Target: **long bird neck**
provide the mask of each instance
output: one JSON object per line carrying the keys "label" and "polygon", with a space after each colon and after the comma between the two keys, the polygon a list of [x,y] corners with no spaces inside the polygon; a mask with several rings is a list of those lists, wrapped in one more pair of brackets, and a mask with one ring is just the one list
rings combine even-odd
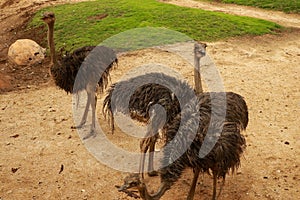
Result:
{"label": "long bird neck", "polygon": [[151,195],[149,194],[147,189],[146,186],[139,188],[139,193],[140,191],[141,196],[143,196],[145,200],[158,200],[164,195],[166,191],[170,189],[173,184],[179,179],[184,168],[185,168],[183,164],[179,163],[181,162],[177,160],[162,170],[160,175],[161,177],[161,184],[157,192]]}
{"label": "long bird neck", "polygon": [[[54,22],[52,22],[48,24],[48,43],[50,51],[50,67],[53,67],[56,63],[57,65],[57,62],[55,52],[54,34]],[[51,68],[50,70],[50,75],[51,73]]]}
{"label": "long bird neck", "polygon": [[138,187],[139,192],[142,198],[142,199],[149,200],[159,200],[170,187],[168,183],[164,182],[163,181],[159,189],[155,194],[151,195],[149,193],[146,186],[143,184],[141,184],[143,185]]}
{"label": "long bird neck", "polygon": [[140,184],[142,185],[138,186],[138,190],[142,199],[148,200],[152,200],[153,199],[151,195],[149,193],[145,184]]}
{"label": "long bird neck", "polygon": [[170,185],[166,182],[162,182],[160,187],[159,189],[155,194],[151,195],[152,199],[157,200],[161,198],[164,194],[166,191],[170,189]]}
{"label": "long bird neck", "polygon": [[200,63],[200,58],[196,56],[196,52],[194,58],[194,65],[195,63],[194,70],[194,76],[195,90],[197,95],[201,94],[202,93],[203,93],[202,83],[201,80]]}

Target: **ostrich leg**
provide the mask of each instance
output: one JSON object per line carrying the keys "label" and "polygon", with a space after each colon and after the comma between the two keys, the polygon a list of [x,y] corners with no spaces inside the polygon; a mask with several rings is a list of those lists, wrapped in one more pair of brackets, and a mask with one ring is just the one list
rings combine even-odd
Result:
{"label": "ostrich leg", "polygon": [[75,129],[78,128],[82,128],[82,127],[86,122],[88,112],[90,104],[91,104],[91,98],[89,93],[87,93],[87,100],[84,113],[81,120],[80,124],[76,126],[71,127]]}
{"label": "ostrich leg", "polygon": [[189,194],[188,195],[187,200],[193,200],[195,192],[195,190],[197,182],[199,176],[200,170],[199,168],[195,168],[194,171],[194,175],[191,187],[190,188]]}
{"label": "ostrich leg", "polygon": [[223,177],[222,184],[220,187],[219,193],[217,197],[218,199],[219,197],[220,196],[222,191],[225,184],[225,177]]}
{"label": "ostrich leg", "polygon": [[142,175],[142,179],[144,179],[144,167],[145,159],[145,155],[149,148],[150,144],[150,139],[152,138],[143,138],[140,143],[141,155],[139,167],[139,173]]}
{"label": "ostrich leg", "polygon": [[144,171],[145,159],[146,156],[145,156],[149,148],[149,153],[148,174],[150,176],[156,176],[158,172],[154,171],[153,162],[154,153],[155,145],[157,138],[157,134],[153,135],[154,136],[147,137],[147,136],[151,135],[149,133],[149,131],[146,135],[146,138],[144,138],[142,139],[140,144],[141,154],[140,164],[139,171],[142,175],[142,178],[144,178],[144,174],[143,176]]}
{"label": "ostrich leg", "polygon": [[[90,137],[95,135],[95,124],[96,116],[95,118],[96,104],[97,98],[95,94],[95,92],[89,92],[88,94],[88,98],[90,103],[89,104],[91,105],[92,111],[92,122],[89,134],[84,137],[83,139],[88,139]],[[88,109],[89,109],[88,103],[85,109],[84,115],[82,119],[82,120],[86,121]]]}
{"label": "ostrich leg", "polygon": [[[97,96],[96,97],[95,92],[92,92],[90,95],[91,102],[92,112],[92,121],[91,128],[90,132],[93,133],[95,132],[95,127],[96,115],[95,117],[96,110]],[[94,99],[93,97],[94,95]]]}
{"label": "ostrich leg", "polygon": [[213,172],[213,191],[212,200],[216,200],[216,195],[217,181],[217,174],[216,173],[218,172],[214,171]]}
{"label": "ostrich leg", "polygon": [[[140,163],[140,173],[142,173],[142,178],[144,178],[143,174],[144,170],[145,156],[149,148],[149,156],[148,171],[148,175],[151,176],[156,176],[158,172],[154,171],[154,166],[153,162],[154,158],[155,145],[158,138],[158,127],[155,123],[156,120],[153,120],[153,117],[151,121],[148,125],[147,128],[147,132],[145,138],[143,138],[140,144],[141,154],[142,152]],[[155,118],[157,119],[157,116],[159,115],[155,115]]]}
{"label": "ostrich leg", "polygon": [[91,105],[92,111],[92,122],[89,134],[82,139],[87,139],[95,134],[95,113],[96,107],[97,97],[94,92],[87,91],[87,100],[83,116],[82,117],[80,124],[74,127],[74,126],[71,128],[82,128],[82,126],[86,123],[87,115],[89,110],[89,106]]}
{"label": "ostrich leg", "polygon": [[150,122],[147,127],[147,135],[145,136],[148,136],[150,140],[147,142],[149,143],[143,144],[149,146],[149,156],[148,171],[148,175],[151,176],[156,176],[159,174],[155,171],[154,170],[154,162],[153,164],[155,149],[155,145],[159,136],[159,130],[162,129],[165,123],[166,114],[165,109],[161,106],[157,106],[159,107],[153,107],[154,109],[151,113]]}
{"label": "ostrich leg", "polygon": [[155,149],[155,145],[158,137],[158,133],[156,134],[155,135],[151,137],[150,143],[149,156],[148,171],[148,175],[151,176],[156,176],[158,175],[157,171],[154,170],[154,162],[153,164]]}

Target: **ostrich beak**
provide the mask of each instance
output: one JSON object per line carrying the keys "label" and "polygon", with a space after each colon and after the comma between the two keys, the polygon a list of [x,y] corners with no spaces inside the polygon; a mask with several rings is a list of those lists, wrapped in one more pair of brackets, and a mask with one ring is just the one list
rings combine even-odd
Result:
{"label": "ostrich beak", "polygon": [[195,56],[199,58],[204,57],[206,54],[206,49],[207,45],[206,43],[198,42],[196,44],[195,42],[194,50]]}
{"label": "ostrich beak", "polygon": [[44,20],[47,18],[52,17],[54,18],[55,16],[56,15],[52,12],[45,12],[40,15],[42,15],[41,19]]}
{"label": "ostrich beak", "polygon": [[128,189],[129,188],[125,185],[121,185],[123,186],[117,186],[115,187],[119,190],[117,191],[123,191]]}
{"label": "ostrich beak", "polygon": [[131,174],[124,179],[124,184],[122,186],[118,186],[118,191],[124,191],[131,188],[137,188],[140,184],[141,182],[140,181],[139,174]]}
{"label": "ostrich beak", "polygon": [[205,50],[201,50],[203,51],[200,51],[200,54],[204,57],[206,55],[206,51]]}
{"label": "ostrich beak", "polygon": [[46,19],[46,13],[42,13],[41,16],[42,21],[43,20]]}

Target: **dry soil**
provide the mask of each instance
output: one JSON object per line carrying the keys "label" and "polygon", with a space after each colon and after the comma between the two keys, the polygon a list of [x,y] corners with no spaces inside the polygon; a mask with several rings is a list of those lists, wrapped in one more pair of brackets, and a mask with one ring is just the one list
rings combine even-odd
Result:
{"label": "dry soil", "polygon": [[[75,3],[75,0],[66,1],[8,0],[0,0],[0,68],[2,84],[5,90],[0,97],[0,200],[30,199],[134,199],[116,190],[115,185],[120,185],[127,173],[118,171],[102,164],[87,151],[76,130],[69,128],[74,124],[72,108],[72,97],[56,87],[48,75],[48,58],[42,65],[22,67],[9,64],[6,57],[8,46],[19,38],[25,37],[35,39],[35,33],[23,30],[26,23],[37,9],[46,6],[52,6],[59,3]],[[300,156],[299,123],[298,118],[300,114],[300,16],[240,6],[205,3],[188,0],[173,0],[165,2],[186,6],[268,19],[290,28],[277,34],[252,37],[240,37],[212,43],[208,43],[208,54],[218,69],[226,90],[238,93],[245,97],[248,104],[250,121],[246,133],[247,148],[242,160],[242,164],[237,173],[228,176],[222,193],[219,199],[227,200],[238,199],[243,200],[264,199],[298,199],[300,195]],[[111,81],[116,82],[128,71],[144,64],[155,62],[170,66],[177,71],[192,84],[193,77],[190,65],[181,57],[169,51],[161,51],[157,49],[148,49],[119,55],[119,66],[111,74]],[[114,135],[108,134],[108,127],[103,118],[100,107],[102,102],[98,101],[97,115],[103,129],[107,131],[107,138],[113,143],[123,148],[138,151],[139,139],[123,134],[118,128]],[[190,169],[185,172],[180,180],[164,195],[162,199],[184,200],[193,176]],[[195,199],[210,199],[212,187],[211,176],[204,175],[202,184],[198,184]],[[148,184],[157,189],[158,178],[147,178]],[[45,45],[45,38],[39,38],[40,42]]]}

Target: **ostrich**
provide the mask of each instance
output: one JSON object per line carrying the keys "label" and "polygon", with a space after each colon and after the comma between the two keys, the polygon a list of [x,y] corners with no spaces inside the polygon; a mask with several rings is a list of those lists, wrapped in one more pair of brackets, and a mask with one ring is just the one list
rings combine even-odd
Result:
{"label": "ostrich", "polygon": [[[161,179],[161,184],[157,192],[153,194],[149,194],[146,186],[140,178],[138,174],[131,175],[126,178],[124,185],[119,188],[119,191],[125,191],[131,188],[137,187],[142,198],[146,200],[157,200],[161,198],[166,191],[170,189],[173,184],[180,178],[184,169],[188,168],[192,168],[194,172],[194,177],[186,200],[193,200],[197,181],[200,172],[204,173],[208,173],[212,172],[213,180],[213,190],[212,199],[215,200],[216,198],[217,179],[222,178],[225,183],[226,173],[233,172],[240,166],[240,157],[246,146],[246,142],[244,136],[240,134],[241,128],[240,124],[235,122],[221,121],[218,117],[214,119],[211,116],[210,110],[206,105],[204,98],[193,98],[182,110],[166,128],[166,142],[161,163],[163,167],[159,171]],[[204,144],[206,137],[210,138],[206,141],[209,143],[217,138],[217,142],[213,146],[212,150],[207,155],[200,157],[200,150]],[[194,132],[196,129],[196,135]]]}
{"label": "ostrich", "polygon": [[[141,140],[140,147],[142,153],[140,171],[144,172],[144,164],[145,154],[149,150],[149,156],[148,175],[151,176],[157,175],[153,167],[153,157],[156,141],[158,138],[158,130],[163,128],[167,124],[180,112],[181,105],[185,105],[194,95],[195,97],[194,91],[187,82],[178,80],[176,78],[160,73],[150,73],[125,80],[114,84],[109,88],[108,93],[103,102],[103,112],[110,120],[111,128],[114,132],[114,113],[118,111],[135,119],[141,122],[147,122],[148,124],[146,136]],[[145,82],[146,80],[147,83],[139,87],[130,95],[128,95],[129,91]],[[155,109],[156,105],[160,105],[164,109]],[[163,121],[162,116],[166,116],[166,121]],[[161,113],[165,111],[165,115]],[[125,103],[129,102],[129,104]]]}
{"label": "ostrich", "polygon": [[[86,90],[88,98],[83,116],[79,125],[71,128],[81,128],[86,122],[89,106],[92,108],[92,121],[90,133],[93,134],[95,129],[95,113],[97,97],[96,96],[96,90],[98,85],[101,92],[107,87],[109,72],[118,61],[115,52],[110,48],[103,46],[85,46],[77,49],[63,57],[57,58],[55,53],[54,32],[55,14],[51,12],[47,12],[43,14],[42,20],[48,25],[48,43],[50,50],[50,65],[49,72],[54,80],[56,85],[68,93],[78,93],[79,91]],[[76,76],[80,73],[77,80],[76,81]]]}
{"label": "ostrich", "polygon": [[[111,86],[104,101],[103,110],[105,116],[109,116],[112,133],[114,130],[114,113],[118,111],[131,116],[132,119],[135,119],[141,122],[148,123],[148,129],[145,138],[140,141],[140,148],[142,153],[140,165],[140,172],[144,172],[144,166],[145,154],[149,149],[149,153],[148,176],[154,176],[158,174],[154,170],[153,163],[153,159],[155,147],[155,144],[158,138],[158,130],[163,130],[164,125],[160,119],[162,118],[156,113],[152,111],[154,115],[150,118],[149,112],[148,112],[151,105],[160,104],[166,111],[167,120],[166,125],[175,116],[180,112],[180,105],[184,105],[194,95],[194,91],[192,89],[186,82],[182,82],[161,73],[153,73],[120,82]],[[195,54],[195,64],[200,65],[200,59],[206,55],[206,50],[207,44],[199,42],[195,44],[194,52]],[[125,100],[124,97],[127,93],[123,92],[129,90],[144,82],[146,79],[149,83],[141,87],[132,94],[132,98]],[[195,84],[202,83],[199,80],[200,67],[195,72]],[[113,106],[111,101],[112,95],[117,87],[120,92],[115,94],[116,100]],[[129,105],[124,105],[124,102],[129,102]],[[179,98],[183,102],[178,102]],[[167,85],[169,87],[164,87],[163,85]],[[155,84],[158,80],[159,84]],[[176,98],[173,97],[175,93]]]}
{"label": "ostrich", "polygon": [[[103,104],[103,111],[110,119],[112,130],[114,130],[114,113],[118,111],[126,115],[130,115],[132,119],[136,119],[142,122],[149,122],[146,136],[140,142],[141,155],[140,170],[143,178],[145,154],[149,150],[148,176],[153,176],[157,174],[153,167],[153,160],[155,145],[158,138],[158,130],[162,129],[164,132],[167,125],[172,122],[176,115],[181,112],[181,107],[187,104],[194,95],[194,91],[186,82],[177,80],[178,79],[159,73],[153,73],[133,78],[113,84],[109,90]],[[207,108],[207,109],[211,115],[218,116],[224,116],[225,120],[239,124],[242,130],[246,129],[248,122],[248,112],[247,105],[243,97],[235,93],[231,92],[221,93],[223,92],[213,92],[209,93],[203,93],[198,96],[202,102],[202,106]],[[132,95],[128,95],[128,91],[141,83],[147,79],[150,83],[143,85],[134,91]],[[161,109],[154,109],[155,112],[151,112],[151,105],[160,104],[164,109],[165,115]],[[224,114],[224,100],[226,103],[226,109]],[[162,120],[162,116],[166,116],[166,121]],[[126,93],[120,92],[118,91],[126,91]],[[127,106],[126,102],[130,102]]]}

